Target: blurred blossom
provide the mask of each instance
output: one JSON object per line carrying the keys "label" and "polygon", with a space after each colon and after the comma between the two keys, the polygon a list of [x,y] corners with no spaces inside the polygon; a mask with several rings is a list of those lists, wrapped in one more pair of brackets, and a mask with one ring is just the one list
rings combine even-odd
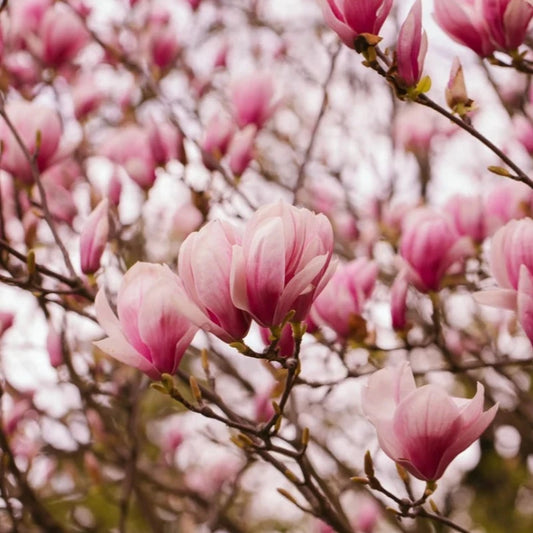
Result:
{"label": "blurred blossom", "polygon": [[315,301],[313,305],[313,315],[318,323],[322,322],[333,330],[342,342],[355,335],[359,337],[361,325],[358,319],[362,314],[364,304],[371,294],[374,288],[378,271],[377,263],[363,257],[338,267],[336,271],[322,292]]}
{"label": "blurred blossom", "polygon": [[158,165],[164,166],[171,160],[177,159],[183,163],[184,157],[183,136],[177,127],[167,122],[157,122],[153,119],[149,121],[147,128],[149,141],[154,161]]}
{"label": "blurred blossom", "polygon": [[334,264],[330,263],[333,245],[333,233],[331,225],[325,216],[321,214],[317,215],[304,208],[297,208],[281,201],[276,203],[263,206],[256,211],[246,224],[241,246],[234,247],[232,270],[232,298],[236,306],[251,314],[258,323],[266,328],[280,325],[291,310],[295,312],[293,320],[297,322],[304,320],[314,300],[320,293],[333,273]]}
{"label": "blurred blossom", "polygon": [[91,74],[87,73],[79,77],[78,77],[72,87],[72,96],[74,107],[74,113],[77,120],[83,120],[99,108],[104,98],[104,94],[95,85],[94,77]]}
{"label": "blurred blossom", "polygon": [[[218,114],[211,117],[206,127],[203,142],[202,140],[201,147],[204,152],[218,161],[225,155],[228,149],[236,127],[230,118]],[[208,169],[212,169],[212,165],[210,164],[208,158],[203,157],[204,163]]]}
{"label": "blurred blossom", "polygon": [[151,60],[153,64],[163,70],[167,69],[173,65],[178,55],[180,48],[177,38],[177,33],[175,28],[169,24],[169,25],[162,27],[155,26],[151,28],[149,47]]}
{"label": "blurred blossom", "polygon": [[7,311],[0,311],[0,337],[9,329],[13,326],[15,315],[14,313]]}
{"label": "blurred blossom", "polygon": [[453,265],[471,255],[473,251],[470,241],[458,233],[450,219],[445,214],[426,208],[420,208],[411,212],[404,223],[400,247],[400,253],[408,266],[408,273],[409,279],[421,292],[438,291],[445,275]]}
{"label": "blurred blossom", "polygon": [[[9,101],[5,106],[6,113],[30,155],[37,154],[36,161],[38,169],[42,172],[54,163],[58,153],[62,132],[61,122],[58,115],[53,109],[34,102],[20,101]],[[33,183],[33,178],[30,164],[4,120],[0,118],[0,139],[3,144],[3,150],[0,167],[10,173],[17,179],[26,184]]]}
{"label": "blurred blossom", "polygon": [[172,234],[175,235],[178,240],[183,241],[191,233],[197,230],[202,224],[204,220],[203,214],[201,212],[195,205],[190,202],[186,202],[177,208],[172,218],[171,229]]}
{"label": "blurred blossom", "polygon": [[119,168],[115,165],[108,185],[108,195],[109,201],[112,205],[116,207],[119,205],[122,191],[122,183],[120,179],[119,172]]}
{"label": "blurred blossom", "polygon": [[408,274],[407,270],[402,270],[396,277],[391,287],[390,296],[391,294],[391,312],[392,326],[395,331],[400,331],[405,330],[408,324],[407,321],[407,309],[408,279]]}
{"label": "blurred blossom", "polygon": [[229,165],[231,170],[234,175],[239,176],[247,169],[254,156],[254,148],[256,133],[257,131],[255,125],[248,125],[243,130],[236,132],[228,148]]}
{"label": "blurred blossom", "polygon": [[95,308],[97,320],[108,336],[94,344],[101,350],[122,363],[137,368],[153,379],[159,379],[162,373],[174,374],[197,329],[180,311],[188,305],[180,280],[167,266],[138,262],[128,270],[122,280],[117,297],[117,317],[113,312],[106,297],[104,289],[100,289],[95,299]]}
{"label": "blurred blossom", "polygon": [[357,513],[355,517],[354,523],[356,531],[363,533],[372,533],[375,529],[382,514],[381,506],[374,499],[368,498],[364,498],[363,502],[359,505]]}
{"label": "blurred blossom", "polygon": [[258,394],[254,397],[254,409],[255,413],[254,417],[256,422],[261,423],[265,423],[269,421],[274,416],[275,412],[274,408],[272,404],[272,390],[270,389],[262,393]]}
{"label": "blurred blossom", "polygon": [[459,235],[464,236],[468,236],[476,243],[480,244],[490,233],[486,217],[483,201],[480,196],[470,196],[457,194],[451,197],[444,206],[444,210],[449,214]]}
{"label": "blurred blossom", "polygon": [[275,110],[275,107],[272,101],[274,94],[274,86],[272,76],[266,73],[255,73],[239,79],[233,83],[231,93],[231,101],[236,122],[240,129],[248,125],[255,125],[257,129],[261,129],[265,123],[272,115]]}
{"label": "blurred blossom", "polygon": [[48,325],[48,332],[46,342],[46,346],[49,358],[50,365],[55,369],[63,363],[63,343],[61,334],[57,331],[50,322]]}
{"label": "blurred blossom", "polygon": [[533,155],[533,124],[531,118],[519,115],[516,115],[513,119],[513,131],[515,135],[518,140],[530,155]]}
{"label": "blurred blossom", "polygon": [[[72,226],[73,221],[77,213],[77,208],[72,193],[64,187],[48,180],[41,179],[46,196],[47,203],[52,217],[58,221],[66,223],[68,226]],[[34,186],[35,198],[37,202],[41,202],[40,192],[36,186]]]}
{"label": "blurred blossom", "polygon": [[155,181],[156,177],[155,171],[156,163],[153,156],[148,132],[144,129],[137,125],[129,125],[122,128],[109,131],[101,147],[101,153],[112,161],[122,166],[128,174],[142,189],[147,190],[151,188]]}
{"label": "blurred blossom", "polygon": [[438,480],[453,459],[480,437],[495,417],[498,406],[496,405],[483,413],[484,387],[478,382],[476,395],[470,400],[450,396],[444,389],[437,385],[430,384],[417,388],[409,364],[405,363],[398,367],[388,367],[380,370],[371,375],[363,392],[363,410],[376,429],[381,449],[392,459],[403,467],[418,479],[429,481]]}
{"label": "blurred blossom", "polygon": [[39,29],[42,45],[42,59],[46,64],[57,68],[73,60],[79,52],[88,43],[89,35],[85,27],[78,17],[69,9],[59,4],[54,4],[53,8],[47,10],[44,16]]}
{"label": "blurred blossom", "polygon": [[485,213],[491,234],[500,227],[513,219],[520,219],[531,213],[531,209],[533,204],[533,191],[524,184],[509,180],[501,181],[490,190],[485,199]]}

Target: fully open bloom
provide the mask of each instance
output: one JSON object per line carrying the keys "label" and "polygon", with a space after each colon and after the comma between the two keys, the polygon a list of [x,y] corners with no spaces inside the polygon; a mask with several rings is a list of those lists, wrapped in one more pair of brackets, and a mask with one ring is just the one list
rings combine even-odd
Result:
{"label": "fully open bloom", "polygon": [[314,300],[322,290],[333,273],[333,267],[330,262],[333,248],[333,231],[328,219],[322,214],[315,214],[304,208],[297,208],[281,201],[261,207],[251,218],[246,225],[241,246],[234,246],[231,279],[232,299],[236,306],[250,313],[259,324],[265,327],[279,326],[291,310],[295,312],[293,320],[298,322],[304,320]]}
{"label": "fully open bloom", "polygon": [[102,351],[121,362],[139,369],[153,379],[158,379],[162,373],[174,373],[197,330],[181,311],[188,304],[180,280],[167,266],[138,262],[127,272],[122,280],[117,297],[117,317],[113,312],[105,295],[104,289],[100,289],[95,300],[95,308],[97,320],[108,336],[95,343]]}
{"label": "fully open bloom", "polygon": [[380,30],[392,7],[392,0],[320,0],[324,16],[326,22],[339,36],[346,45],[353,48],[356,37],[361,34],[365,34],[377,35]]}
{"label": "fully open bloom", "polygon": [[376,372],[370,377],[367,385],[363,392],[363,410],[376,429],[380,446],[389,457],[401,465],[417,478],[428,481],[439,479],[451,461],[477,439],[493,420],[497,409],[497,404],[483,413],[484,387],[478,383],[476,395],[471,400],[453,397],[439,386],[431,384],[417,388],[408,362],[399,367],[388,367]]}

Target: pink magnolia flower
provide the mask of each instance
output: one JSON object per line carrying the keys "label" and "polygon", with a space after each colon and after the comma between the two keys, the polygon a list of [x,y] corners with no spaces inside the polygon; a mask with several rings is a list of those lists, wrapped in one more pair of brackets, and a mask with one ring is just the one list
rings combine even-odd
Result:
{"label": "pink magnolia flower", "polygon": [[197,230],[201,226],[204,221],[204,217],[201,211],[191,202],[185,202],[177,208],[172,218],[171,231],[172,236],[175,236],[178,240],[183,241],[191,233]]}
{"label": "pink magnolia flower", "polygon": [[362,314],[364,303],[368,299],[374,288],[378,271],[376,263],[366,258],[362,257],[339,267],[333,275],[329,282],[313,304],[313,316],[318,323],[322,322],[331,328],[342,341],[348,339],[353,332],[354,324],[354,319]]}
{"label": "pink magnolia flower", "polygon": [[420,208],[413,211],[405,220],[400,247],[400,254],[406,262],[409,268],[409,279],[419,291],[426,292],[439,290],[443,277],[453,264],[463,259],[472,253],[473,249],[469,239],[460,236],[449,218],[444,214],[425,208]]}
{"label": "pink magnolia flower", "polygon": [[48,327],[48,332],[46,342],[46,346],[49,358],[50,365],[55,369],[63,363],[63,343],[61,335],[54,327],[51,323]]}
{"label": "pink magnolia flower", "polygon": [[102,154],[123,167],[131,178],[144,190],[149,190],[154,183],[156,178],[155,169],[156,165],[151,148],[148,132],[143,128],[137,125],[129,125],[119,129],[115,129],[109,132],[102,147]]}
{"label": "pink magnolia flower", "polygon": [[373,373],[363,391],[363,410],[376,429],[380,446],[387,455],[405,468],[418,479],[432,481],[439,479],[454,458],[479,438],[494,418],[497,410],[497,404],[483,413],[484,387],[478,383],[476,395],[470,400],[450,396],[445,390],[433,383],[417,388],[409,364],[405,363],[399,367],[388,367]]}
{"label": "pink magnolia flower", "polygon": [[[38,169],[42,172],[54,163],[58,153],[62,132],[62,126],[58,115],[54,110],[37,103],[24,101],[11,101],[6,104],[6,113],[31,156],[37,153],[36,161]],[[24,183],[29,184],[33,182],[31,166],[15,138],[4,121],[0,118],[0,139],[3,143],[4,148],[0,162],[0,168],[5,170]],[[40,138],[40,142],[37,148],[38,131]]]}
{"label": "pink magnolia flower", "polygon": [[119,205],[122,192],[122,183],[119,175],[120,169],[115,166],[111,175],[108,185],[107,193],[109,201],[112,206],[116,207]]}
{"label": "pink magnolia flower", "polygon": [[468,47],[482,57],[486,57],[491,55],[495,51],[496,47],[491,38],[484,16],[480,7],[481,2],[478,0],[435,0],[434,5],[435,10],[434,15],[436,21],[443,30],[454,40]]}
{"label": "pink magnolia flower", "polygon": [[[42,178],[42,182],[46,197],[48,206],[51,214],[58,221],[63,222],[72,227],[73,220],[77,214],[77,208],[71,191],[53,181]],[[40,192],[35,185],[33,190],[35,194],[35,199],[37,202],[41,202]]]}
{"label": "pink magnolia flower", "polygon": [[232,120],[227,117],[220,115],[214,115],[208,122],[205,131],[204,139],[201,144],[201,148],[204,153],[203,157],[204,163],[208,169],[212,169],[212,165],[209,161],[209,157],[213,157],[217,161],[221,159],[226,153],[228,149],[235,130],[235,126]]}
{"label": "pink magnolia flower", "polygon": [[273,114],[275,107],[272,102],[274,94],[274,87],[272,78],[270,74],[262,73],[254,73],[254,74],[244,77],[236,81],[233,85],[231,93],[231,100],[235,119],[239,128],[243,128],[248,125],[253,124],[260,130],[265,123]]}
{"label": "pink magnolia flower", "polygon": [[520,115],[515,115],[513,119],[513,131],[517,139],[522,145],[529,154],[529,155],[533,155],[533,125],[530,118],[525,117]]}
{"label": "pink magnolia flower", "polygon": [[180,248],[178,263],[178,271],[187,294],[195,306],[189,306],[190,319],[204,330],[208,331],[225,341],[239,340],[243,338],[248,331],[251,321],[250,316],[235,305],[232,299],[230,278],[235,245],[240,244],[240,235],[234,225],[216,220],[210,222],[198,231],[190,234],[185,240]]}
{"label": "pink magnolia flower", "polygon": [[85,27],[79,18],[69,9],[64,9],[59,4],[55,4],[53,9],[48,9],[45,14],[39,29],[39,34],[41,38],[42,48],[42,59],[48,65],[58,67],[72,61],[83,47],[87,44],[89,35]]}
{"label": "pink magnolia flower", "polygon": [[167,122],[157,122],[153,119],[149,121],[147,129],[150,146],[155,163],[162,166],[166,165],[170,160],[175,159],[182,161],[184,160],[183,135],[178,128]]}
{"label": "pink magnolia flower", "polygon": [[113,312],[106,297],[104,289],[100,289],[95,300],[95,308],[97,320],[108,336],[102,340],[95,342],[96,346],[112,357],[123,363],[137,368],[153,379],[158,379],[162,373],[174,373],[197,330],[181,311],[188,304],[179,278],[165,265],[138,262],[130,268],[123,278],[117,296],[117,317]]}
{"label": "pink magnolia flower", "polygon": [[333,272],[334,265],[330,263],[333,246],[333,231],[328,219],[322,214],[317,215],[304,208],[297,208],[281,201],[260,208],[251,218],[246,225],[241,246],[234,246],[231,279],[231,292],[233,301],[237,307],[250,313],[259,324],[265,327],[273,327],[281,324],[291,310],[295,311],[294,321],[304,320],[313,302],[329,280]]}
{"label": "pink magnolia flower", "polygon": [[325,21],[332,30],[336,32],[344,43],[353,49],[356,37],[361,34],[368,34],[377,35],[380,30],[392,7],[392,0],[320,0]]}
{"label": "pink magnolia flower", "polygon": [[176,59],[180,50],[180,46],[176,36],[177,34],[176,29],[171,26],[173,25],[162,26],[157,26],[153,27],[149,43],[150,55],[152,63],[161,69],[164,70],[172,66]]}
{"label": "pink magnolia flower", "polygon": [[91,274],[97,271],[100,267],[100,261],[108,240],[109,232],[109,224],[108,215],[109,203],[108,199],[103,199],[93,211],[88,218],[80,235],[80,263],[82,272],[86,274]]}
{"label": "pink magnolia flower", "polygon": [[485,211],[487,222],[492,233],[511,220],[516,219],[521,219],[531,212],[531,208],[533,204],[533,191],[524,184],[508,180],[501,182],[490,190],[485,200]]}
{"label": "pink magnolia flower", "polygon": [[231,170],[234,175],[239,176],[247,169],[254,156],[254,147],[257,130],[254,125],[248,125],[242,130],[236,133],[233,137],[228,149],[229,165]]}
{"label": "pink magnolia flower", "polygon": [[427,51],[427,35],[422,29],[421,19],[422,13],[421,0],[416,0],[400,30],[396,50],[398,74],[401,81],[408,87],[416,86],[421,76],[423,68],[425,56]]}
{"label": "pink magnolia flower", "polygon": [[14,321],[15,317],[14,313],[7,311],[0,311],[0,337],[10,328],[13,326]]}
{"label": "pink magnolia flower", "polygon": [[533,6],[524,0],[483,0],[481,4],[482,6],[482,13],[484,17],[492,40],[500,50],[509,51],[517,49],[524,41],[530,21],[533,16]]}
{"label": "pink magnolia flower", "polygon": [[500,288],[476,292],[473,297],[481,304],[517,311],[519,321],[529,339],[533,342],[533,248],[531,244],[533,240],[533,219],[526,218],[518,221],[514,219],[497,231],[492,238],[490,254],[490,269]]}
{"label": "pink magnolia flower", "polygon": [[409,285],[408,282],[408,272],[403,269],[396,277],[391,287],[391,312],[392,326],[395,331],[405,330],[407,326],[407,297]]}
{"label": "pink magnolia flower", "polygon": [[450,216],[458,233],[462,236],[468,236],[476,243],[481,243],[490,234],[489,227],[485,214],[485,210],[482,198],[479,196],[458,195],[451,197],[445,205],[444,209]]}

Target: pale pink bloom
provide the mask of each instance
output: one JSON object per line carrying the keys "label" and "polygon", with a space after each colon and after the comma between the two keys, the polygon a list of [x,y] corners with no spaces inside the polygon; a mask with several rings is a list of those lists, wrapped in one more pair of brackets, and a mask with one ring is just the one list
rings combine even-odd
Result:
{"label": "pale pink bloom", "polygon": [[500,288],[477,292],[473,295],[478,303],[518,311],[518,318],[529,338],[533,341],[533,284],[532,280],[533,270],[533,220],[529,218],[518,220],[512,220],[494,234],[491,244],[490,255],[490,270]]}
{"label": "pale pink bloom", "polygon": [[147,129],[150,146],[155,163],[162,166],[166,165],[170,160],[176,159],[183,162],[184,158],[183,136],[177,127],[167,122],[157,122],[153,119],[149,121]]}
{"label": "pale pink bloom", "polygon": [[[37,152],[36,164],[41,173],[54,163],[58,153],[62,132],[62,126],[58,115],[53,109],[33,102],[21,101],[11,101],[6,104],[6,113],[31,156]],[[0,167],[10,173],[15,178],[26,184],[32,183],[33,179],[30,164],[16,140],[4,121],[0,118],[0,139],[3,143],[4,147],[0,163]],[[40,132],[40,144],[37,150],[37,142],[38,132]]]}
{"label": "pale pink bloom", "polygon": [[422,29],[422,22],[421,24],[422,13],[421,0],[416,0],[409,13],[399,32],[396,51],[398,75],[403,84],[408,87],[416,86],[421,77],[425,57],[427,50],[427,35]]}
{"label": "pale pink bloom", "polygon": [[293,321],[304,321],[314,300],[322,290],[333,274],[334,265],[331,261],[333,245],[333,231],[328,219],[322,214],[315,214],[304,208],[298,208],[281,201],[260,208],[250,219],[246,225],[241,246],[234,246],[231,280],[231,292],[233,301],[236,306],[250,313],[259,324],[265,327],[279,326],[290,311],[295,311]]}
{"label": "pale pink bloom", "polygon": [[144,190],[149,190],[155,182],[156,176],[155,171],[156,163],[153,156],[148,133],[145,129],[135,125],[129,125],[119,129],[115,129],[109,132],[102,146],[102,155],[107,157],[112,161],[122,166],[130,177]]}
{"label": "pale pink bloom", "polygon": [[39,35],[41,39],[42,47],[41,55],[44,62],[48,65],[58,67],[72,61],[87,43],[89,38],[88,32],[83,24],[77,16],[68,8],[63,9],[63,5],[55,4],[53,9],[49,9],[45,14],[39,29]]}
{"label": "pale pink bloom", "polygon": [[48,332],[46,342],[46,346],[49,358],[49,361],[52,367],[56,368],[63,363],[63,343],[61,334],[53,327],[50,323],[48,327]]}
{"label": "pale pink bloom", "polygon": [[49,168],[40,175],[43,182],[53,183],[60,186],[69,191],[78,183],[79,183],[82,178],[83,173],[78,163],[73,158],[66,158]]}
{"label": "pale pink bloom", "polygon": [[322,322],[333,330],[341,340],[349,339],[354,327],[354,319],[362,314],[364,304],[370,296],[374,288],[378,271],[377,264],[369,259],[362,257],[339,267],[313,304],[313,316],[318,323]]}
{"label": "pale pink bloom", "polygon": [[492,40],[499,50],[510,51],[517,49],[524,41],[530,21],[533,16],[533,7],[524,0],[482,0],[482,13],[484,17]]}
{"label": "pale pink bloom", "polygon": [[460,236],[450,219],[445,214],[425,208],[417,208],[407,217],[404,223],[400,247],[400,253],[409,268],[409,279],[419,291],[426,292],[439,290],[442,280],[452,265],[464,259],[473,253],[473,248],[468,238]]}
{"label": "pale pink bloom", "polygon": [[229,50],[229,46],[227,42],[223,42],[218,49],[217,53],[213,62],[213,69],[222,68],[227,68],[227,58]]}
{"label": "pale pink bloom", "polygon": [[10,328],[11,328],[14,322],[15,317],[14,313],[6,311],[0,311],[0,337]]}
{"label": "pale pink bloom", "polygon": [[444,119],[425,107],[416,105],[407,105],[402,107],[394,123],[394,136],[396,143],[406,151],[411,152],[418,157],[428,157],[434,141],[443,136],[450,136],[458,128]]}
{"label": "pale pink bloom", "polygon": [[102,200],[89,216],[80,235],[80,263],[82,272],[86,274],[91,274],[97,271],[100,267],[100,261],[109,237],[109,223],[108,216],[109,202],[107,198]]}
{"label": "pale pink bloom", "polygon": [[123,278],[117,296],[117,317],[113,312],[106,297],[104,289],[100,289],[95,300],[95,309],[97,320],[108,336],[94,344],[102,351],[121,362],[139,369],[153,379],[159,379],[162,373],[174,373],[197,330],[181,311],[187,304],[180,279],[165,265],[138,262],[130,268]]}
{"label": "pale pink bloom", "polygon": [[391,287],[391,312],[392,326],[395,331],[401,331],[406,329],[407,323],[407,297],[409,284],[408,281],[408,274],[407,270],[402,270],[396,277]]}
{"label": "pale pink bloom", "polygon": [[11,2],[8,4],[10,21],[9,28],[9,36],[15,47],[19,46],[17,41],[27,39],[29,35],[37,32],[41,24],[41,22],[46,12],[49,11],[52,4],[52,0],[19,0],[16,2]]}
{"label": "pale pink bloom", "polygon": [[213,168],[209,161],[209,156],[218,161],[225,155],[228,149],[235,130],[235,125],[228,117],[218,114],[211,117],[207,124],[205,131],[204,138],[201,144],[201,148],[204,153],[203,157],[204,163],[208,169]]}
{"label": "pale pink bloom", "polygon": [[491,38],[488,27],[481,8],[481,2],[485,0],[435,0],[434,5],[435,11],[434,13],[435,19],[439,25],[451,38],[468,47],[482,57],[486,57],[491,55],[495,51],[496,47]]}
{"label": "pale pink bloom", "polygon": [[170,426],[165,432],[162,439],[161,448],[163,452],[172,456],[181,445],[184,441],[184,436],[182,432],[179,428]]}
{"label": "pale pink bloom", "polygon": [[518,115],[513,118],[513,131],[515,135],[518,140],[530,155],[533,155],[533,124],[531,119],[520,115]]}
{"label": "pale pink bloom", "polygon": [[392,0],[319,0],[323,11],[325,22],[332,30],[336,32],[344,43],[353,49],[356,37],[361,34],[368,34],[377,35],[380,30],[392,7]]}
{"label": "pale pink bloom", "polygon": [[274,86],[272,76],[266,73],[255,73],[239,79],[233,83],[231,94],[231,100],[235,119],[239,128],[243,128],[248,125],[253,124],[260,130],[265,123],[272,115],[275,110],[275,106],[272,101],[274,94]]}
{"label": "pale pink bloom", "polygon": [[107,192],[109,201],[111,205],[116,207],[119,205],[122,191],[122,183],[119,174],[119,168],[115,166],[112,173],[108,186],[108,190]]}
{"label": "pale pink bloom", "polygon": [[533,201],[533,193],[531,189],[524,184],[509,180],[501,181],[490,190],[485,200],[485,211],[489,227],[492,233],[511,220],[516,219],[521,219],[531,212],[531,208]]}
{"label": "pale pink bloom", "polygon": [[240,243],[240,234],[234,226],[228,223],[216,220],[210,222],[197,232],[191,233],[185,240],[180,248],[178,264],[178,271],[183,283],[185,290],[197,309],[191,305],[188,310],[191,314],[191,319],[202,329],[210,332],[225,341],[239,340],[243,338],[248,331],[251,321],[250,316],[236,306],[232,300],[230,278],[235,245]]}
{"label": "pale pink bloom", "polygon": [[176,59],[180,50],[180,46],[178,42],[176,29],[170,25],[162,27],[158,26],[154,27],[150,36],[149,46],[152,63],[161,69],[164,70],[172,66]]}
{"label": "pale pink bloom", "polygon": [[451,197],[444,206],[444,210],[450,215],[456,230],[462,236],[468,236],[476,243],[481,243],[490,233],[488,224],[486,219],[485,210],[482,198],[478,196],[457,195]]}
{"label": "pale pink bloom", "polygon": [[247,169],[254,156],[254,147],[257,130],[254,125],[248,125],[242,130],[237,132],[233,137],[228,150],[229,165],[231,170],[234,175],[239,176]]}
{"label": "pale pink bloom", "polygon": [[372,374],[363,392],[362,400],[363,410],[376,429],[380,446],[389,457],[401,465],[413,475],[422,480],[430,481],[439,479],[454,458],[478,439],[495,417],[497,404],[483,413],[484,387],[478,382],[476,395],[470,400],[451,396],[442,388],[431,383],[417,389],[409,363],[405,363],[398,367],[390,367],[382,369]]}
{"label": "pale pink bloom", "polygon": [[[68,226],[72,226],[73,221],[77,213],[77,208],[71,191],[67,190],[63,185],[59,185],[52,181],[42,180],[42,184],[45,192],[48,207],[52,217],[58,221],[66,223]],[[41,201],[39,189],[35,186],[33,190],[35,194],[35,200],[40,203]]]}
{"label": "pale pink bloom", "polygon": [[88,74],[85,74],[77,79],[75,83],[72,87],[72,96],[74,107],[74,113],[77,120],[84,120],[93,112],[99,108],[104,98],[104,94],[95,85],[94,78]]}
{"label": "pale pink bloom", "polygon": [[204,221],[204,217],[201,211],[191,202],[186,202],[177,208],[172,218],[171,232],[181,241],[182,241],[191,233],[195,231],[201,226]]}
{"label": "pale pink bloom", "polygon": [[[294,354],[295,346],[293,332],[293,330],[290,324],[286,324],[282,330],[280,338],[277,345],[277,348],[281,357],[290,357]],[[266,346],[269,346],[272,342],[270,338],[271,336],[271,331],[267,328],[260,327],[260,333],[261,337]]]}
{"label": "pale pink bloom", "polygon": [[9,436],[13,436],[19,425],[28,415],[29,413],[36,414],[32,410],[33,404],[31,399],[22,397],[16,400],[12,403],[11,408],[2,413],[3,431]]}
{"label": "pale pink bloom", "polygon": [[272,389],[265,390],[265,392],[258,394],[254,397],[254,401],[255,421],[259,423],[265,423],[269,421],[275,413],[272,403]]}
{"label": "pale pink bloom", "polygon": [[375,529],[382,514],[381,508],[375,499],[365,498],[359,507],[354,522],[355,530],[362,533],[372,533]]}

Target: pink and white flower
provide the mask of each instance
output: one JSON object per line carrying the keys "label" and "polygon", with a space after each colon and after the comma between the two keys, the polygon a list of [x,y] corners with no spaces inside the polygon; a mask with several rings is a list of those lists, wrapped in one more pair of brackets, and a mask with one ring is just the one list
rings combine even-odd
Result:
{"label": "pink and white flower", "polygon": [[483,412],[484,388],[478,382],[476,395],[470,400],[451,396],[442,388],[431,383],[417,389],[409,363],[405,363],[399,367],[390,367],[379,370],[371,376],[363,393],[363,410],[376,429],[380,446],[387,455],[420,480],[433,481],[439,479],[454,458],[479,438],[495,417],[498,406],[494,406]]}

